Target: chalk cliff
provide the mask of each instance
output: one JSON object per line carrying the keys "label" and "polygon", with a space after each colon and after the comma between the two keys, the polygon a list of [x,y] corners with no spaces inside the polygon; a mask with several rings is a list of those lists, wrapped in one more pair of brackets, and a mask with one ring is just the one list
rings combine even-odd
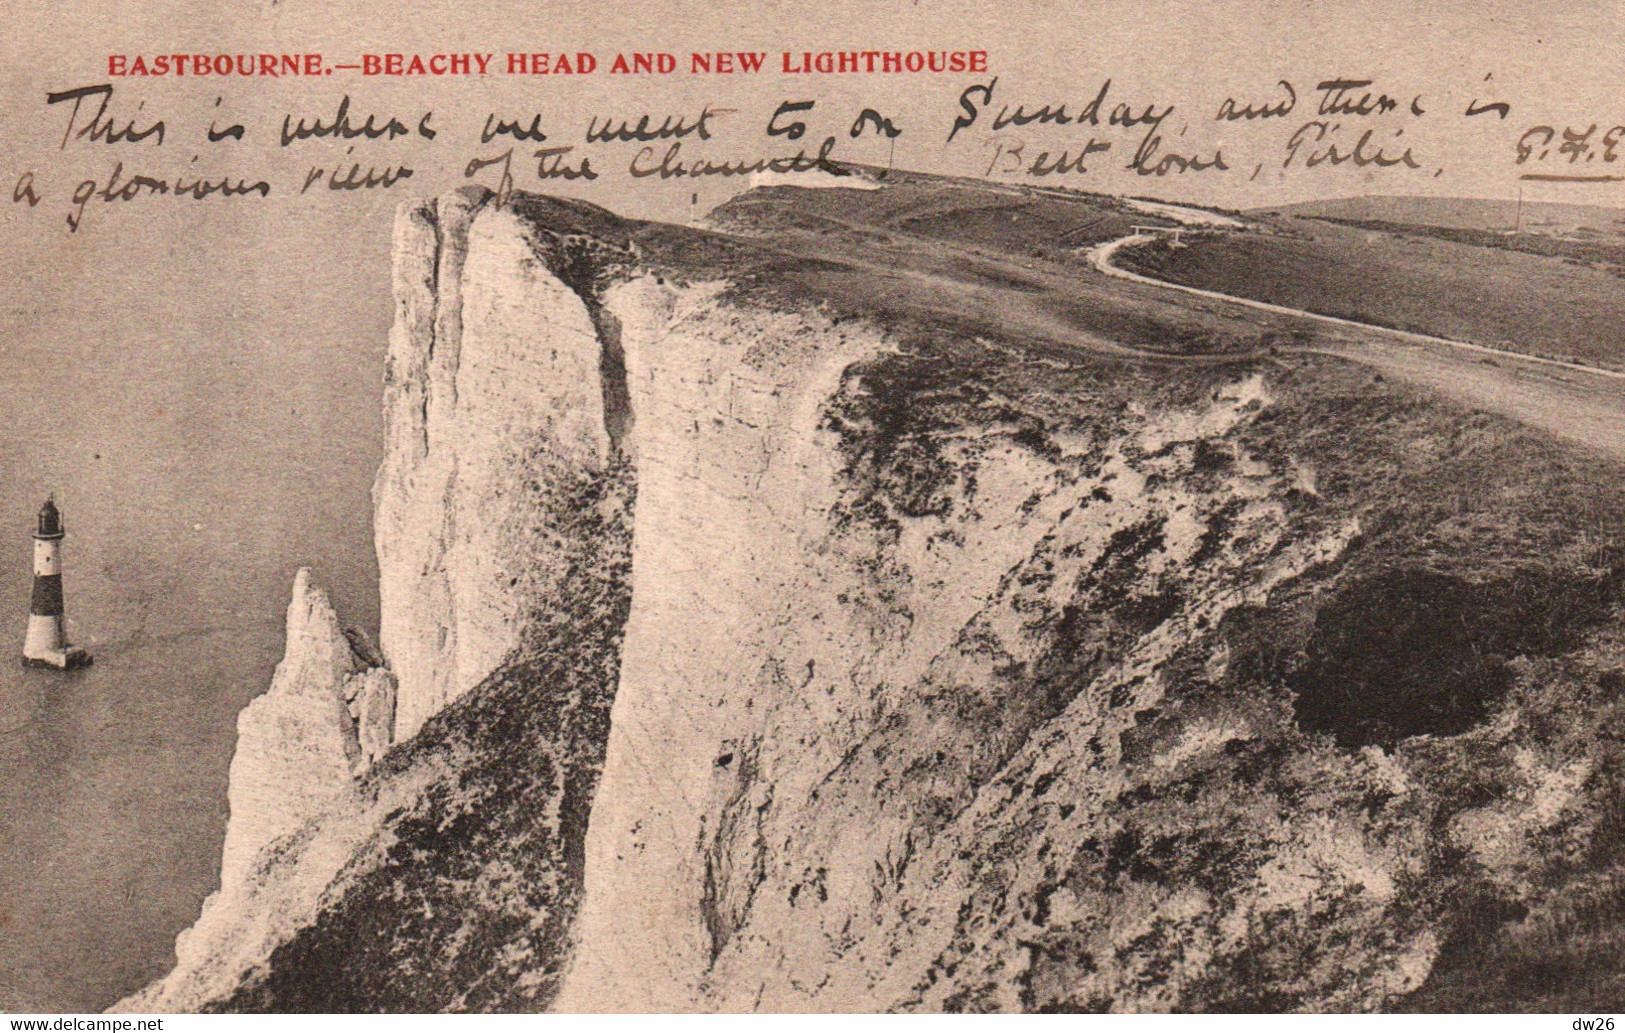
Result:
{"label": "chalk cliff", "polygon": [[199,921],[176,941],[177,967],[168,978],[132,1001],[130,1006],[149,1010],[176,1002],[195,1002],[228,983],[314,917],[315,899],[342,861],[312,830],[351,817],[359,808],[354,779],[371,762],[362,742],[356,713],[372,714],[386,706],[391,687],[386,674],[365,668],[342,630],[324,592],[312,584],[309,570],[298,572],[286,618],[287,646],[268,690],[243,710],[238,719],[238,746],[230,769],[229,798],[231,817],[223,849],[220,890],[206,900]]}
{"label": "chalk cliff", "polygon": [[408,739],[432,715],[473,687],[514,650],[537,602],[552,597],[547,571],[531,562],[551,531],[535,521],[536,486],[603,472],[614,446],[615,418],[605,420],[600,346],[587,283],[566,284],[559,275],[608,275],[625,246],[610,233],[558,240],[557,273],[533,253],[536,245],[512,211],[481,211],[483,194],[452,194],[433,207],[409,208],[396,220],[394,278],[397,311],[385,371],[386,452],[374,489],[376,538],[381,577],[381,646],[398,685],[396,735]]}
{"label": "chalk cliff", "polygon": [[[601,754],[627,599],[632,481],[619,441],[627,423],[623,377],[603,388],[595,277],[609,275],[628,247],[617,222],[594,208],[535,200],[528,219],[516,208],[486,210],[483,194],[465,193],[401,209],[395,233],[396,320],[386,366],[387,450],[375,487],[382,599],[381,665],[367,667],[301,573],[290,610],[288,650],[273,688],[245,712],[232,774],[230,829],[220,892],[179,944],[176,972],[121,1007],[193,1011],[259,993],[289,1007],[518,1008],[548,994],[579,881],[578,851]],[[280,980],[315,957],[332,968],[323,980],[289,988]],[[487,976],[486,986],[468,985],[471,971]]]}
{"label": "chalk cliff", "polygon": [[[243,715],[221,892],[178,946],[177,972],[124,1006],[165,1009],[1349,1010],[1512,1002],[1543,941],[1570,935],[1568,1003],[1610,987],[1611,933],[1584,924],[1621,897],[1624,645],[1618,629],[1625,507],[1598,486],[1617,473],[1506,423],[1453,409],[1324,358],[1176,353],[1128,361],[1056,339],[1031,258],[991,257],[985,196],[905,183],[870,192],[759,190],[718,215],[728,235],[626,222],[580,202],[461,194],[403,209],[397,221],[386,454],[375,489],[384,665],[368,667],[301,574],[276,684]],[[1474,999],[1469,973],[1485,957],[1500,959],[1506,985]]]}

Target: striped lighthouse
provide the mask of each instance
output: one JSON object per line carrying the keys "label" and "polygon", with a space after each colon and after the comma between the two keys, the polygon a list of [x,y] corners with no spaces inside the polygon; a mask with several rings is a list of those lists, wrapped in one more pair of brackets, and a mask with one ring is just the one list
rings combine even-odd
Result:
{"label": "striped lighthouse", "polygon": [[47,667],[65,670],[90,664],[92,659],[89,653],[68,643],[65,632],[60,549],[65,534],[60,515],[53,498],[48,498],[39,512],[37,530],[34,536],[34,577],[30,614],[23,652],[23,662],[30,666]]}

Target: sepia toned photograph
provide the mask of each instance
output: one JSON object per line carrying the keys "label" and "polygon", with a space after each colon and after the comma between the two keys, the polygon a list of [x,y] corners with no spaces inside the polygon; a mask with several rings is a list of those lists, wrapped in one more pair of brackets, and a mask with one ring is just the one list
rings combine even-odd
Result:
{"label": "sepia toned photograph", "polygon": [[1618,3],[1170,0],[317,4],[305,0],[76,2],[9,12],[0,51],[0,589],[15,654],[0,670],[0,1012],[21,1016],[255,1013],[1535,1013],[1605,1031],[1625,1005],[1625,115],[1617,72],[1625,25]]}

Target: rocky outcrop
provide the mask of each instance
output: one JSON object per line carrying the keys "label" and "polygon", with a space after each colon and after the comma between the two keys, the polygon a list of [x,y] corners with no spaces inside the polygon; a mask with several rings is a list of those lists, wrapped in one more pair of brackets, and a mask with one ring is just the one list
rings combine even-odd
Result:
{"label": "rocky outcrop", "polygon": [[393,745],[395,724],[395,704],[396,688],[394,675],[382,666],[369,668],[346,679],[345,686],[348,707],[356,726],[358,747],[363,763],[369,766],[377,761]]}
{"label": "rocky outcrop", "polygon": [[238,747],[229,773],[231,818],[223,852],[222,885],[241,884],[256,856],[267,846],[333,806],[345,807],[355,774],[363,762],[355,721],[344,690],[356,672],[357,661],[324,592],[312,585],[310,571],[301,569],[295,578],[286,621],[286,648],[268,691],[245,707],[238,720]]}
{"label": "rocky outcrop", "polygon": [[208,999],[313,917],[317,897],[344,858],[311,850],[313,827],[338,824],[361,809],[355,780],[370,761],[359,736],[352,703],[368,714],[378,708],[377,673],[364,667],[340,626],[325,593],[311,583],[310,571],[301,569],[295,578],[286,621],[286,647],[269,689],[245,708],[238,718],[238,744],[230,770],[229,793],[230,820],[223,849],[220,890],[206,900],[199,921],[176,940],[177,968],[164,980],[124,1004],[126,1010],[169,1010]]}

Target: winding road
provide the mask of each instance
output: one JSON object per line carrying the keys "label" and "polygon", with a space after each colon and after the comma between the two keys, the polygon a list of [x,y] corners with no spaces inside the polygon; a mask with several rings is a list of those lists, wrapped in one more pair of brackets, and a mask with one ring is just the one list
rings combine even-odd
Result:
{"label": "winding road", "polygon": [[1114,265],[1110,259],[1120,250],[1157,239],[1156,233],[1137,232],[1090,248],[1088,258],[1102,274],[1161,290],[1172,291],[1237,306],[1311,321],[1335,331],[1330,339],[1318,345],[1286,349],[1298,354],[1322,354],[1360,363],[1407,382],[1431,389],[1469,407],[1490,411],[1625,460],[1625,373],[1523,354],[1445,338],[1392,329],[1151,278]]}

